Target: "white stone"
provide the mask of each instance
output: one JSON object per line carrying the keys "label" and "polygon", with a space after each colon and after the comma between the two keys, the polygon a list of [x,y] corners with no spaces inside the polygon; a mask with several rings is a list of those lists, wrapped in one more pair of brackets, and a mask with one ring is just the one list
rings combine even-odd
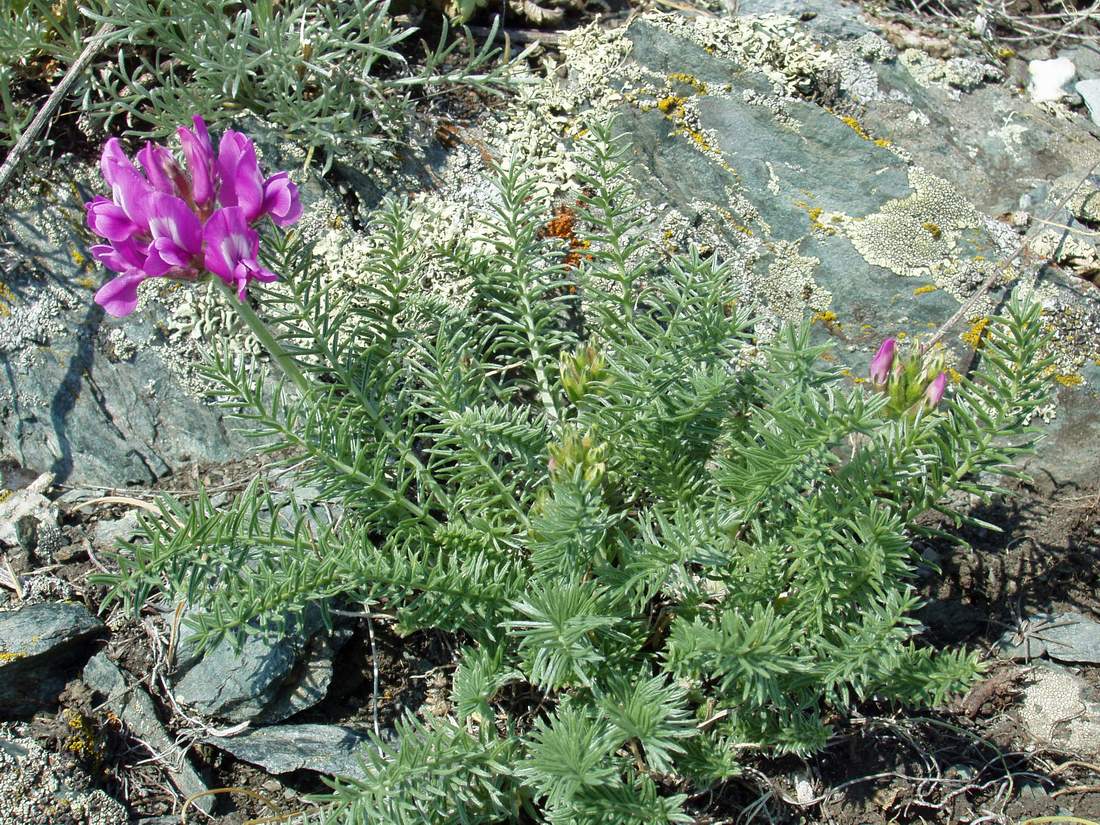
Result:
{"label": "white stone", "polygon": [[1066,95],[1066,86],[1076,77],[1076,68],[1073,62],[1067,58],[1061,57],[1048,60],[1033,60],[1029,62],[1030,83],[1028,89],[1029,96],[1033,102],[1051,102],[1059,100]]}
{"label": "white stone", "polygon": [[1075,85],[1075,90],[1082,98],[1088,110],[1094,124],[1100,127],[1100,78],[1093,78],[1080,81]]}

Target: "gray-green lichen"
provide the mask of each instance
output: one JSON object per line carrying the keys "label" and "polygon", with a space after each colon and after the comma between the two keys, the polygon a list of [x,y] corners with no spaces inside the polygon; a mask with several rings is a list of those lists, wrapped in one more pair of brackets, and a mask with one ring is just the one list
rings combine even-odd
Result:
{"label": "gray-green lichen", "polygon": [[0,725],[0,825],[56,825],[61,822],[76,825],[125,825],[130,820],[124,807],[101,790],[93,790],[88,787],[88,779],[69,769],[60,755],[49,753],[31,739],[22,737],[12,726]]}

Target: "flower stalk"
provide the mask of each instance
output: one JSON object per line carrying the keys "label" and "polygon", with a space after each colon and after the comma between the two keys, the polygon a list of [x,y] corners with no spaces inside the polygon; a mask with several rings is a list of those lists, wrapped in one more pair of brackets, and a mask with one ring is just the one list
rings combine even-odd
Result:
{"label": "flower stalk", "polygon": [[264,348],[285,376],[299,391],[304,398],[309,393],[309,383],[294,359],[281,345],[266,324],[253,309],[247,300],[240,300],[235,289],[220,278],[213,278],[213,282],[237,314]]}

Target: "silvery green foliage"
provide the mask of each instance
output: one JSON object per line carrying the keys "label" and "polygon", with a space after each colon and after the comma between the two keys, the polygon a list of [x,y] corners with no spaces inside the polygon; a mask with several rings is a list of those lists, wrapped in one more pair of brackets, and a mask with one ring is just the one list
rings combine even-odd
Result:
{"label": "silvery green foliage", "polygon": [[965,688],[978,671],[976,657],[963,651],[935,652],[918,637],[912,539],[929,530],[916,520],[933,508],[963,521],[945,502],[952,491],[989,495],[991,473],[1005,473],[1035,439],[1024,423],[1044,397],[1038,308],[1013,302],[993,324],[976,373],[929,414],[889,416],[883,395],[847,385],[803,326],[790,326],[768,347],[753,344],[753,316],[723,263],[694,253],[667,255],[647,245],[619,146],[605,127],[591,130],[572,257],[540,230],[554,212],[517,164],[502,173],[488,242],[441,251],[472,278],[469,304],[457,309],[418,291],[421,244],[401,203],[393,202],[376,219],[372,288],[352,300],[318,274],[305,243],[288,236],[272,252],[272,268],[290,275],[286,292],[268,294],[265,309],[316,384],[304,399],[223,354],[210,369],[244,428],[270,449],[291,451],[300,479],[343,508],[335,524],[274,498],[259,479],[229,507],[164,500],[163,518],[146,521],[147,538],[118,554],[109,594],[135,608],[156,594],[203,608],[195,627],[201,640],[249,631],[309,605],[361,604],[391,615],[403,634],[426,628],[452,634],[460,650],[453,674],[450,718],[401,721],[395,741],[365,755],[366,779],[335,781],[309,821],[336,823],[503,822],[529,817],[557,823],[685,823],[687,796],[735,774],[743,747],[807,754],[824,746],[831,732],[826,720],[869,698],[927,706]]}
{"label": "silvery green foliage", "polygon": [[0,146],[13,143],[37,113],[37,109],[24,100],[29,86],[45,87],[59,76],[59,69],[75,58],[81,49],[80,18],[77,4],[71,0],[52,2],[48,0],[0,0]]}
{"label": "silvery green foliage", "polygon": [[[383,0],[336,0],[322,3],[296,0],[94,0],[85,11],[84,29],[108,22],[117,28],[110,44],[80,87],[81,109],[103,123],[105,130],[158,138],[166,137],[194,114],[202,115],[213,129],[247,110],[275,125],[290,138],[317,151],[327,165],[336,155],[352,162],[372,162],[388,157],[407,126],[414,105],[413,96],[425,90],[463,83],[486,93],[497,93],[505,87],[508,66],[497,63],[492,34],[479,47],[467,35],[452,41],[445,28],[438,48],[428,51],[416,68],[408,65],[401,49],[416,53],[415,28],[402,23]],[[10,67],[15,48],[42,49],[52,41],[44,26],[45,0],[0,0],[0,63]],[[70,63],[83,46],[78,16],[61,27],[76,44],[59,56]]]}

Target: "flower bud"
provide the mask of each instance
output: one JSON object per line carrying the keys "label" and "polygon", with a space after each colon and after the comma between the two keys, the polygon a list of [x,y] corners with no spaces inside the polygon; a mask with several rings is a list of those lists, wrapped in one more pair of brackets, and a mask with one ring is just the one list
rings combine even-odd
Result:
{"label": "flower bud", "polygon": [[927,387],[924,394],[924,400],[929,410],[936,407],[944,395],[947,382],[947,376],[946,372],[940,371],[936,377]]}
{"label": "flower bud", "polygon": [[894,363],[896,347],[896,338],[887,338],[882,342],[870,364],[870,377],[875,385],[882,386],[886,384],[889,378],[891,367]]}
{"label": "flower bud", "polygon": [[601,354],[591,346],[582,346],[573,354],[562,353],[559,365],[559,372],[564,390],[574,404],[578,404],[584,396],[593,392],[606,375],[606,363]]}

